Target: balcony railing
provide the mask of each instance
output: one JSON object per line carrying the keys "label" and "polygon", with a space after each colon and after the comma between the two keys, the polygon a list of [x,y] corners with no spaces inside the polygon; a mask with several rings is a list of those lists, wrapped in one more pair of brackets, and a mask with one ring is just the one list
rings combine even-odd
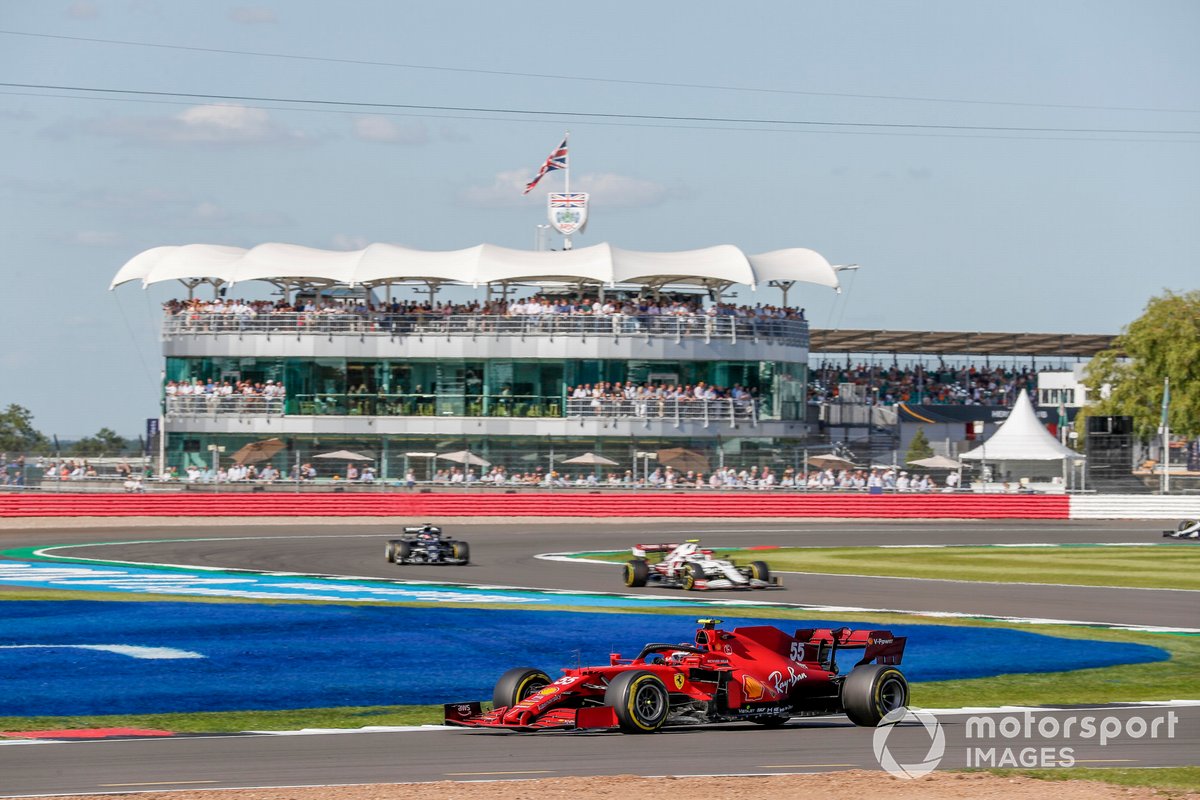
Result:
{"label": "balcony railing", "polygon": [[758,406],[755,400],[716,399],[712,400],[651,398],[645,399],[581,399],[573,398],[566,401],[567,417],[631,418],[665,420],[679,422],[702,422],[706,425],[712,422],[746,422],[753,425],[758,423]]}
{"label": "balcony railing", "polygon": [[758,424],[759,402],[749,399],[583,399],[528,395],[390,394],[322,394],[295,395],[286,402],[279,397],[200,395],[167,397],[166,408],[167,417],[272,416],[309,416],[478,417],[642,419],[681,422]]}
{"label": "balcony railing", "polygon": [[373,313],[369,314],[279,313],[252,316],[182,312],[164,317],[163,336],[236,335],[346,336],[499,338],[508,337],[609,337],[618,339],[629,337],[703,340],[768,342],[806,348],[809,343],[809,324],[803,320],[721,316],[596,315],[574,314],[506,317],[482,314],[450,315]]}
{"label": "balcony railing", "polygon": [[267,397],[256,395],[227,395],[203,395],[171,396],[166,398],[166,413],[167,417],[198,416],[282,416],[284,412],[284,399],[277,397]]}

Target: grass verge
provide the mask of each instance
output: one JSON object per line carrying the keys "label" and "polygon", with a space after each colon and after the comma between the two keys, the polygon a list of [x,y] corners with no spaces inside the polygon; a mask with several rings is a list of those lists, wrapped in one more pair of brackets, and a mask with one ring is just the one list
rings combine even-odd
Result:
{"label": "grass verge", "polygon": [[[1077,545],[1058,547],[999,547],[889,548],[867,547],[824,548],[784,548],[761,551],[716,549],[716,557],[733,559],[743,563],[755,558],[765,560],[773,571],[783,571],[995,582],[1034,583],[1200,590],[1200,547],[1178,543],[1141,547],[1124,547]],[[630,556],[625,552],[585,554],[590,558],[624,563]]]}
{"label": "grass verge", "polygon": [[1168,797],[1181,795],[1188,792],[1200,792],[1200,766],[1152,768],[1093,768],[1075,767],[1060,769],[991,769],[983,771],[1000,776],[1021,776],[1050,781],[1091,780],[1128,787],[1146,787],[1160,790]]}
{"label": "grass verge", "polygon": [[424,705],[418,706],[352,707],[266,711],[201,712],[197,713],[52,717],[0,717],[0,732],[112,728],[133,728],[165,730],[180,733],[223,733],[258,730],[278,731],[311,728],[331,728],[352,729],[370,726],[404,726],[442,723],[442,706]]}

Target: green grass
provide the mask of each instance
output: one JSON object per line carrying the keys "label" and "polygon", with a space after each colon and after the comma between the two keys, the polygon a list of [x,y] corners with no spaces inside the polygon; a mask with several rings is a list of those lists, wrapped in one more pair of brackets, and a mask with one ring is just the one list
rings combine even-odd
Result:
{"label": "green grass", "polygon": [[[1200,791],[1200,766],[1161,768],[1094,768],[1074,767],[1062,769],[990,769],[985,772],[1001,776],[1021,776],[1050,781],[1093,780],[1128,787],[1150,787],[1162,791],[1166,797],[1178,796],[1184,793]],[[1047,789],[1048,794],[1053,790]]]}
{"label": "green grass", "polygon": [[[980,547],[902,548],[856,547],[835,548],[783,548],[765,551],[717,550],[716,556],[746,562],[754,558],[766,561],[775,572],[803,572],[998,582],[1052,583],[1077,585],[1200,590],[1200,546],[1164,545],[1141,547],[1080,546],[1052,547]],[[596,553],[587,557],[622,562],[629,558],[628,553]]]}
{"label": "green grass", "polygon": [[351,729],[369,726],[395,726],[441,724],[442,706],[424,705],[420,706],[353,707],[276,711],[253,711],[207,712],[184,714],[107,715],[99,716],[45,717],[0,717],[0,731],[11,732],[49,730],[108,728],[131,728],[154,729],[183,733],[237,732],[251,730],[296,730],[306,728],[338,728]]}

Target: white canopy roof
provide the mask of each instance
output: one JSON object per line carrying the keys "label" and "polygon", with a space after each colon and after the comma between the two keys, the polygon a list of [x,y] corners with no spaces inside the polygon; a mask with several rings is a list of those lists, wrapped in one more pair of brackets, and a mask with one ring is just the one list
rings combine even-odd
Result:
{"label": "white canopy roof", "polygon": [[999,427],[992,436],[981,445],[960,455],[961,460],[998,462],[1003,461],[1037,461],[1060,460],[1065,458],[1082,459],[1083,455],[1061,444],[1039,421],[1025,389],[1020,392],[1009,416]]}
{"label": "white canopy roof", "polygon": [[134,256],[117,273],[109,288],[140,279],[144,286],[167,280],[206,280],[231,284],[249,280],[358,284],[375,284],[416,280],[479,285],[491,283],[547,280],[615,284],[643,284],[690,283],[700,285],[744,284],[753,287],[773,281],[797,281],[839,288],[837,272],[821,254],[805,248],[790,248],[749,257],[732,244],[680,252],[644,252],[618,249],[606,243],[565,251],[521,251],[485,244],[457,251],[423,251],[378,242],[358,251],[329,251],[288,244],[268,243],[250,249],[204,244],[156,247]]}

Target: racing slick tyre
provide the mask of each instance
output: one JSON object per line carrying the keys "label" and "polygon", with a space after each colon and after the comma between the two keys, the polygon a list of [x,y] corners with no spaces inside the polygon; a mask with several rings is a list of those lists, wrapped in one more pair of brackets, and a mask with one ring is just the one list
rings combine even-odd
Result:
{"label": "racing slick tyre", "polygon": [[635,670],[619,673],[609,684],[605,693],[605,705],[614,708],[621,731],[629,733],[649,733],[657,731],[666,721],[669,711],[669,695],[666,686],[658,676],[648,671]]}
{"label": "racing slick tyre", "polygon": [[642,587],[646,586],[650,572],[648,564],[644,559],[634,559],[626,562],[624,569],[624,582],[627,587]]}
{"label": "racing slick tyre", "polygon": [[451,544],[451,549],[452,557],[461,565],[465,565],[469,563],[470,552],[469,543],[462,541],[456,541]]}
{"label": "racing slick tyre", "polygon": [[694,590],[696,586],[697,581],[704,578],[704,571],[698,564],[692,563],[687,563],[682,585],[685,590]]}
{"label": "racing slick tyre", "polygon": [[389,563],[395,563],[396,559],[396,551],[398,540],[388,540],[385,551],[386,558]]}
{"label": "racing slick tyre", "polygon": [[841,693],[842,704],[846,714],[853,723],[860,726],[874,727],[890,712],[907,705],[909,697],[908,684],[903,674],[895,667],[879,665],[863,665],[852,669],[843,683]]}
{"label": "racing slick tyre", "polygon": [[1177,527],[1177,532],[1182,532],[1196,525],[1198,521],[1190,519],[1186,519],[1181,521]]}
{"label": "racing slick tyre", "polygon": [[510,707],[536,692],[552,683],[552,679],[542,670],[530,667],[518,667],[506,671],[495,684],[493,695],[493,704],[495,708]]}
{"label": "racing slick tyre", "polygon": [[748,577],[770,583],[770,571],[767,563],[763,561],[752,561],[749,565],[749,576]]}
{"label": "racing slick tyre", "polygon": [[398,564],[403,564],[412,556],[412,548],[409,542],[401,540],[397,540],[391,543],[395,545],[392,555],[391,562]]}

